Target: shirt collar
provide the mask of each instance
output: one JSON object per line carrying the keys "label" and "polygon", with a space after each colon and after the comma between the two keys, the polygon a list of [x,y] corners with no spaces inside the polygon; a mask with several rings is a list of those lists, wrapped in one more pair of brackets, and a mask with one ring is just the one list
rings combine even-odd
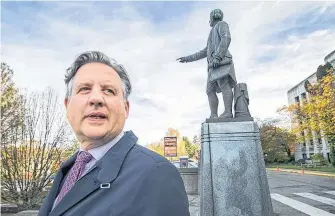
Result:
{"label": "shirt collar", "polygon": [[[86,152],[88,152],[92,155],[94,159],[98,161],[99,160],[106,154],[108,150],[114,146],[123,136],[124,135],[124,131],[121,132],[121,133],[114,138],[109,142],[101,146],[94,148],[91,149]],[[80,146],[80,150],[78,151],[84,151]]]}

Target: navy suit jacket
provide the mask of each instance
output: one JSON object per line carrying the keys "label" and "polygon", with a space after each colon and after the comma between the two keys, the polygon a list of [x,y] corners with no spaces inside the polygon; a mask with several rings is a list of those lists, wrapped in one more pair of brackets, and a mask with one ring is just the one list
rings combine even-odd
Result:
{"label": "navy suit jacket", "polygon": [[87,174],[77,181],[77,182],[52,211],[53,203],[60,189],[63,178],[74,163],[77,153],[61,165],[60,169],[57,173],[52,186],[39,211],[38,216],[111,216],[190,216],[189,209],[188,199],[182,179],[176,167],[165,158],[140,145],[136,144],[137,138],[130,130],[89,170]]}

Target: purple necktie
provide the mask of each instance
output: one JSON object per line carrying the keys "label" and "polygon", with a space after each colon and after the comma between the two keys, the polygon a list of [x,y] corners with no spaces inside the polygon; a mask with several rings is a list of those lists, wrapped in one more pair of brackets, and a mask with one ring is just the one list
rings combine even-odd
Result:
{"label": "purple necktie", "polygon": [[92,159],[92,155],[89,153],[85,151],[80,151],[77,156],[76,160],[74,164],[70,170],[68,174],[60,192],[59,193],[57,198],[56,199],[56,205],[55,203],[56,206],[59,202],[72,187],[80,177],[84,169],[86,164]]}

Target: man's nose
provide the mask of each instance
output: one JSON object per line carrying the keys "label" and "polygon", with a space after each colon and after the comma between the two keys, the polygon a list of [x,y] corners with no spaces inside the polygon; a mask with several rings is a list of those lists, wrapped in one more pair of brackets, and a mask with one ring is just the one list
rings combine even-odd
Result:
{"label": "man's nose", "polygon": [[101,106],[105,105],[103,95],[101,91],[99,90],[92,90],[91,95],[89,99],[89,105],[92,106]]}

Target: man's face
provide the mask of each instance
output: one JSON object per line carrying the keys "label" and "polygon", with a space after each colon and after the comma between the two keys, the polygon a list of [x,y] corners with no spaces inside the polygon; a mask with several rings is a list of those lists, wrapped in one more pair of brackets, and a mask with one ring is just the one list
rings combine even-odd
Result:
{"label": "man's face", "polygon": [[214,23],[214,19],[212,15],[212,12],[210,15],[210,22],[209,20],[210,27],[213,27]]}
{"label": "man's face", "polygon": [[67,111],[67,118],[75,133],[80,142],[98,143],[105,142],[104,144],[116,136],[122,131],[129,112],[129,103],[125,101],[123,94],[122,82],[118,74],[113,68],[101,63],[90,63],[81,67],[76,74],[73,81],[72,95],[69,99],[65,99],[65,104]]}

